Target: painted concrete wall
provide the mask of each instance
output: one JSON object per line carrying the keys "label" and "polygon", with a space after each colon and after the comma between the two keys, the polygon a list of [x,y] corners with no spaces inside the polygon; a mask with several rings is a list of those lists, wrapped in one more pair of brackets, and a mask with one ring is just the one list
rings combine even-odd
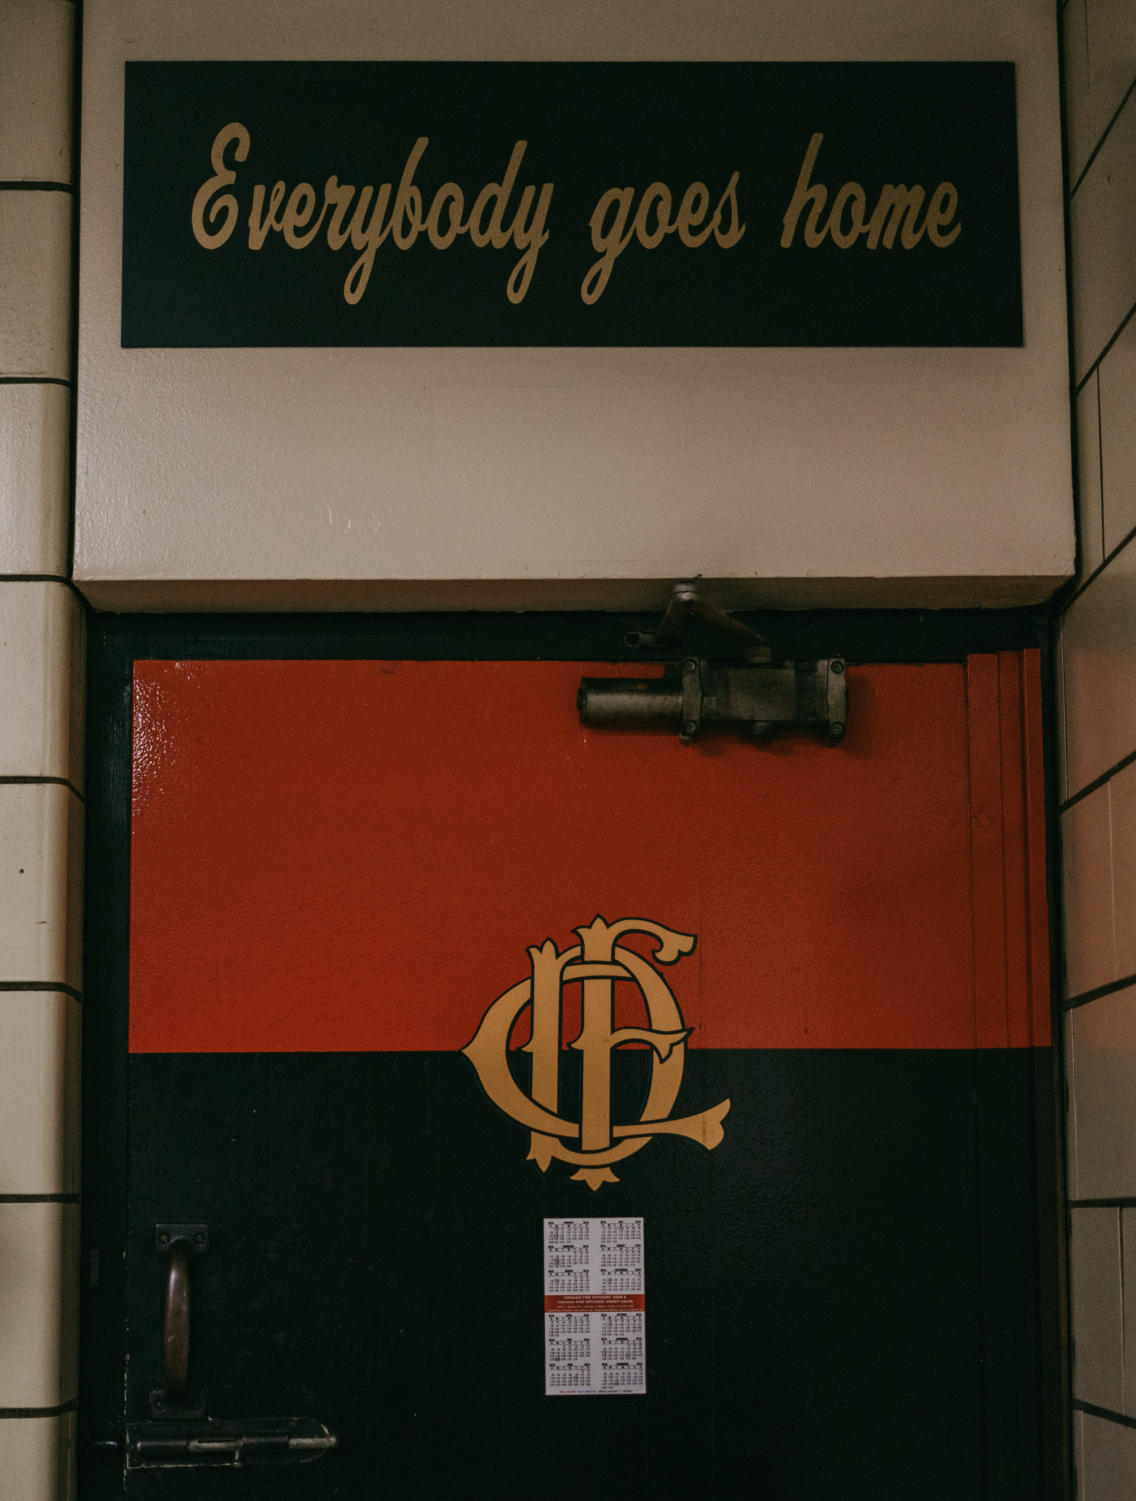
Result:
{"label": "painted concrete wall", "polygon": [[[85,6],[80,368],[76,581],[98,608],[650,608],[663,605],[674,578],[703,575],[723,606],[1012,604],[1043,600],[1073,568],[1073,530],[1069,460],[1056,24],[1043,0],[943,5],[936,0],[872,0],[871,5],[739,6],[728,0],[584,3],[573,0],[435,0],[413,5],[206,2],[187,7],[95,0]],[[119,328],[124,59],[351,59],[1013,60],[1017,67],[1025,349],[122,349]]]}
{"label": "painted concrete wall", "polygon": [[1068,0],[1062,15],[1067,100],[1081,571],[1078,589],[1061,622],[1064,878],[1069,1089],[1068,1152],[1076,1455],[1082,1501],[1127,1501],[1136,1491],[1136,865],[1136,500],[1136,96],[1136,4],[1131,0]]}
{"label": "painted concrete wall", "polygon": [[72,73],[75,8],[68,0],[6,0],[0,20],[0,733],[0,1493],[25,1501],[56,1501],[72,1494],[76,1377],[78,1206],[78,1055],[80,1024],[79,881],[83,822],[81,706],[82,606],[68,583],[70,514],[72,132]]}

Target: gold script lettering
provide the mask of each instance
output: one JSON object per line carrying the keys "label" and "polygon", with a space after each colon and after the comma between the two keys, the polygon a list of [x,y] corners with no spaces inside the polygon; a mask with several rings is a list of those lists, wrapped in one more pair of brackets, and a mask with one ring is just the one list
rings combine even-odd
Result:
{"label": "gold script lettering", "polygon": [[712,215],[705,220],[711,197],[705,184],[699,181],[689,184],[676,211],[670,187],[659,180],[647,185],[636,207],[636,189],[632,186],[607,188],[597,201],[589,220],[592,248],[600,255],[584,275],[580,291],[583,303],[593,305],[604,293],[617,260],[634,239],[646,250],[656,250],[667,235],[677,234],[681,243],[690,249],[703,245],[712,234],[717,244],[726,250],[736,245],[745,233],[737,198],[739,172],[733,171]]}
{"label": "gold script lettering", "polygon": [[[959,203],[957,189],[952,182],[940,182],[927,203],[927,192],[921,185],[884,184],[869,215],[867,194],[861,182],[847,181],[837,189],[827,213],[828,187],[812,180],[824,135],[816,132],[810,138],[792,195],[782,220],[781,248],[792,247],[803,215],[802,241],[809,250],[819,247],[828,236],[839,249],[849,249],[862,237],[868,249],[893,249],[898,238],[902,249],[912,250],[924,236],[938,249],[951,245],[961,232],[961,223],[954,222]],[[920,218],[926,202],[926,213]]]}
{"label": "gold script lettering", "polygon": [[[227,241],[236,223],[239,212],[236,196],[224,192],[215,202],[209,202],[219,190],[232,185],[236,178],[236,172],[225,166],[224,157],[229,146],[235,144],[234,159],[239,163],[246,160],[251,144],[249,132],[240,122],[233,122],[219,130],[211,147],[211,164],[215,173],[199,189],[195,196],[191,213],[191,222],[195,238],[205,249],[216,249]],[[206,218],[211,226],[216,224],[219,214],[224,215],[220,226],[214,229],[206,229]]]}
{"label": "gold script lettering", "polygon": [[[458,184],[444,181],[428,201],[414,178],[429,145],[429,138],[421,135],[409,150],[396,189],[390,181],[356,187],[329,175],[320,196],[312,184],[303,180],[290,188],[285,181],[252,184],[248,200],[247,245],[251,251],[261,251],[275,233],[293,250],[307,249],[323,230],[327,246],[335,252],[350,244],[357,254],[344,279],[343,296],[348,305],[359,303],[370,281],[377,251],[388,239],[400,251],[410,250],[422,234],[434,249],[445,251],[463,234],[478,248],[506,249],[511,245],[520,253],[506,281],[506,296],[513,305],[523,301],[530,287],[540,251],[549,239],[548,220],[555,184],[525,185],[517,192],[517,181],[528,143],[516,140],[503,178],[482,186],[465,216],[466,195]],[[251,136],[245,125],[234,121],[217,132],[210,151],[211,173],[194,196],[190,220],[195,238],[206,249],[217,249],[231,238],[242,211],[236,192],[230,192],[238,178],[235,166],[249,159]]]}

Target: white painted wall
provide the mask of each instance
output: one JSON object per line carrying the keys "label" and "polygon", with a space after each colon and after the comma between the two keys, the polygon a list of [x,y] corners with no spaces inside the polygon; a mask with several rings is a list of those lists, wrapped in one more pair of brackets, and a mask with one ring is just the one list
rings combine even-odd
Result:
{"label": "white painted wall", "polygon": [[[714,595],[722,605],[1007,604],[1041,600],[1073,569],[1056,32],[1053,10],[1038,0],[942,5],[939,0],[829,0],[818,6],[739,6],[732,0],[426,0],[415,5],[344,0],[314,6],[291,0],[173,6],[154,0],[88,0],[85,11],[79,433],[75,579],[95,605],[114,608],[628,607],[662,603],[670,580],[694,574],[721,581]],[[125,59],[1012,60],[1018,65],[1025,349],[444,350],[418,349],[123,350],[119,345],[123,67]]]}

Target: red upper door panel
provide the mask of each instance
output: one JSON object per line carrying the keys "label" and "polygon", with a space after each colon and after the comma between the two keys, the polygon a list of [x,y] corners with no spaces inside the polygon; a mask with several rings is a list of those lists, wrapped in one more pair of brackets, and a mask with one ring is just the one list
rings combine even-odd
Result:
{"label": "red upper door panel", "polygon": [[135,666],[131,938],[131,1049],[142,1052],[457,1050],[469,1041],[490,1002],[529,972],[528,948],[550,938],[562,949],[591,918],[645,918],[697,937],[697,948],[672,974],[692,1046],[719,1048],[964,1048],[1049,1042],[1037,654],[1005,653],[959,664],[851,668],[848,737],[835,750],[798,735],[760,749],[723,737],[686,749],[671,734],[585,730],[576,717],[579,676],[617,670],[586,664],[504,662],[148,661]]}

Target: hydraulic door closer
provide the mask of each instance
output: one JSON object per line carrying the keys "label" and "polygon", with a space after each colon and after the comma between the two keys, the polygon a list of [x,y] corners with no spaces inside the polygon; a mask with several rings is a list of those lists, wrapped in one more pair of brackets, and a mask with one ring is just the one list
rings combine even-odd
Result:
{"label": "hydraulic door closer", "polygon": [[[674,726],[682,743],[691,745],[705,729],[735,729],[757,744],[772,740],[782,728],[818,729],[830,744],[840,743],[847,725],[847,687],[844,661],[838,657],[806,662],[773,662],[769,642],[732,616],[702,601],[693,582],[676,583],[671,601],[656,631],[627,633],[627,645],[676,658],[666,662],[661,676],[652,678],[586,678],[581,681],[577,702],[580,718],[585,725],[625,727]],[[686,644],[694,629],[723,638],[727,650],[716,652],[713,658],[692,654]]]}

